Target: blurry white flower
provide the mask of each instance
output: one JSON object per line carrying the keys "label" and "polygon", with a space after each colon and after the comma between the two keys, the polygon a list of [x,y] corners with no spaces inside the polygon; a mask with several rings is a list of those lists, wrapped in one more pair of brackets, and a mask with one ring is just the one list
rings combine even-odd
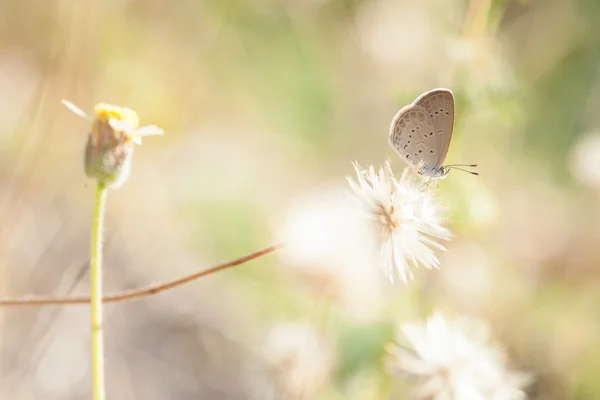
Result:
{"label": "blurry white flower", "polygon": [[312,399],[326,384],[330,374],[334,357],[332,347],[312,326],[302,323],[282,323],[272,328],[267,337],[263,350],[263,354],[273,373],[272,378],[272,397],[265,394],[264,398],[271,398]]}
{"label": "blurry white flower", "polygon": [[388,161],[385,167],[376,172],[372,166],[367,170],[361,168],[358,164],[354,164],[357,175],[357,182],[348,178],[349,183],[355,194],[361,199],[368,218],[377,232],[377,239],[381,246],[381,260],[384,271],[393,281],[396,274],[400,275],[401,280],[406,283],[408,278],[413,278],[410,267],[421,265],[429,269],[440,266],[432,248],[446,250],[435,239],[449,240],[452,234],[439,224],[442,222],[442,211],[434,197],[434,190],[407,167],[399,180],[395,178]]}
{"label": "blurry white flower", "polygon": [[380,276],[375,269],[366,267],[377,261],[378,255],[372,240],[369,221],[364,219],[360,208],[349,194],[346,188],[331,188],[299,199],[296,205],[285,219],[284,223],[278,234],[286,243],[281,255],[291,277],[304,283],[316,294],[315,298],[323,296],[355,318],[376,318],[376,312],[382,303]]}
{"label": "blurry white flower", "polygon": [[405,375],[418,380],[419,385],[415,393],[417,398],[432,400],[512,400],[527,398],[520,388],[526,385],[530,379],[528,375],[507,369],[505,355],[500,349],[490,344],[490,332],[488,326],[479,321],[463,318],[449,321],[440,314],[435,314],[424,324],[404,324],[400,326],[400,332],[409,343],[411,348],[392,346],[389,367],[391,373]]}

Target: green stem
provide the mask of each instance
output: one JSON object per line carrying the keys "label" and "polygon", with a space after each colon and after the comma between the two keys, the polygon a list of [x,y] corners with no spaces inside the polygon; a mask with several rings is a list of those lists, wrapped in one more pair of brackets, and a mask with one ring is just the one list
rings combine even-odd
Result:
{"label": "green stem", "polygon": [[392,387],[392,381],[389,375],[385,372],[384,372],[381,379],[379,387],[379,391],[378,395],[377,400],[385,400],[390,399]]}
{"label": "green stem", "polygon": [[92,364],[93,400],[105,400],[104,364],[103,337],[103,329],[102,322],[103,318],[102,303],[102,238],[107,192],[107,188],[104,183],[98,182],[95,201],[91,235],[91,254],[90,263],[91,285],[91,324],[92,346]]}

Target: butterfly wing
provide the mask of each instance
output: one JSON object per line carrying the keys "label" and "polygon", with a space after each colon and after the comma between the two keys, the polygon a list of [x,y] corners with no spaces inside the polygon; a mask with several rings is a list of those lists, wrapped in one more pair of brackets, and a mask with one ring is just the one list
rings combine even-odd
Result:
{"label": "butterfly wing", "polygon": [[433,122],[435,135],[434,133],[435,142],[434,147],[439,158],[436,162],[437,166],[441,166],[445,159],[448,151],[453,131],[454,121],[454,111],[455,109],[453,93],[449,90],[440,88],[431,90],[418,97],[413,104],[424,108]]}
{"label": "butterfly wing", "polygon": [[400,155],[403,159],[411,165],[415,166],[422,162],[424,169],[430,170],[437,167],[437,162],[440,156],[436,147],[436,140],[434,123],[426,109],[418,105],[412,104],[401,109],[395,116],[390,126],[389,139],[391,145]]}

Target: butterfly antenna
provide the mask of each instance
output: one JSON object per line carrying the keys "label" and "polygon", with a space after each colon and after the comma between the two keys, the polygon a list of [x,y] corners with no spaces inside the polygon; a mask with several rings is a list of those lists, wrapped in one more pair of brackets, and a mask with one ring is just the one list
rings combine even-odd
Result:
{"label": "butterfly antenna", "polygon": [[[467,170],[454,165],[450,165],[452,166],[447,166],[447,168],[452,169],[456,169],[465,172],[470,173],[470,174],[478,176],[479,174],[479,173]],[[473,165],[469,165],[467,166],[473,167]]]}
{"label": "butterfly antenna", "polygon": [[476,167],[479,165],[475,164],[450,164],[452,165],[447,165],[447,167]]}

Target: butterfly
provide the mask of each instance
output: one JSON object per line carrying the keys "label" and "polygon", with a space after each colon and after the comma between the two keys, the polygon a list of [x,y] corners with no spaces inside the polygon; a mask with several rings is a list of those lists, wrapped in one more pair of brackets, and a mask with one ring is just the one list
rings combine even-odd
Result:
{"label": "butterfly", "polygon": [[458,164],[450,165],[442,165],[446,157],[453,133],[455,104],[453,92],[448,89],[438,88],[426,92],[421,95],[412,103],[400,109],[391,122],[389,134],[389,140],[391,145],[405,161],[417,169],[417,173],[430,179],[442,179],[448,176],[450,169],[458,169],[475,175],[479,174],[459,167],[476,167],[477,165]]}

